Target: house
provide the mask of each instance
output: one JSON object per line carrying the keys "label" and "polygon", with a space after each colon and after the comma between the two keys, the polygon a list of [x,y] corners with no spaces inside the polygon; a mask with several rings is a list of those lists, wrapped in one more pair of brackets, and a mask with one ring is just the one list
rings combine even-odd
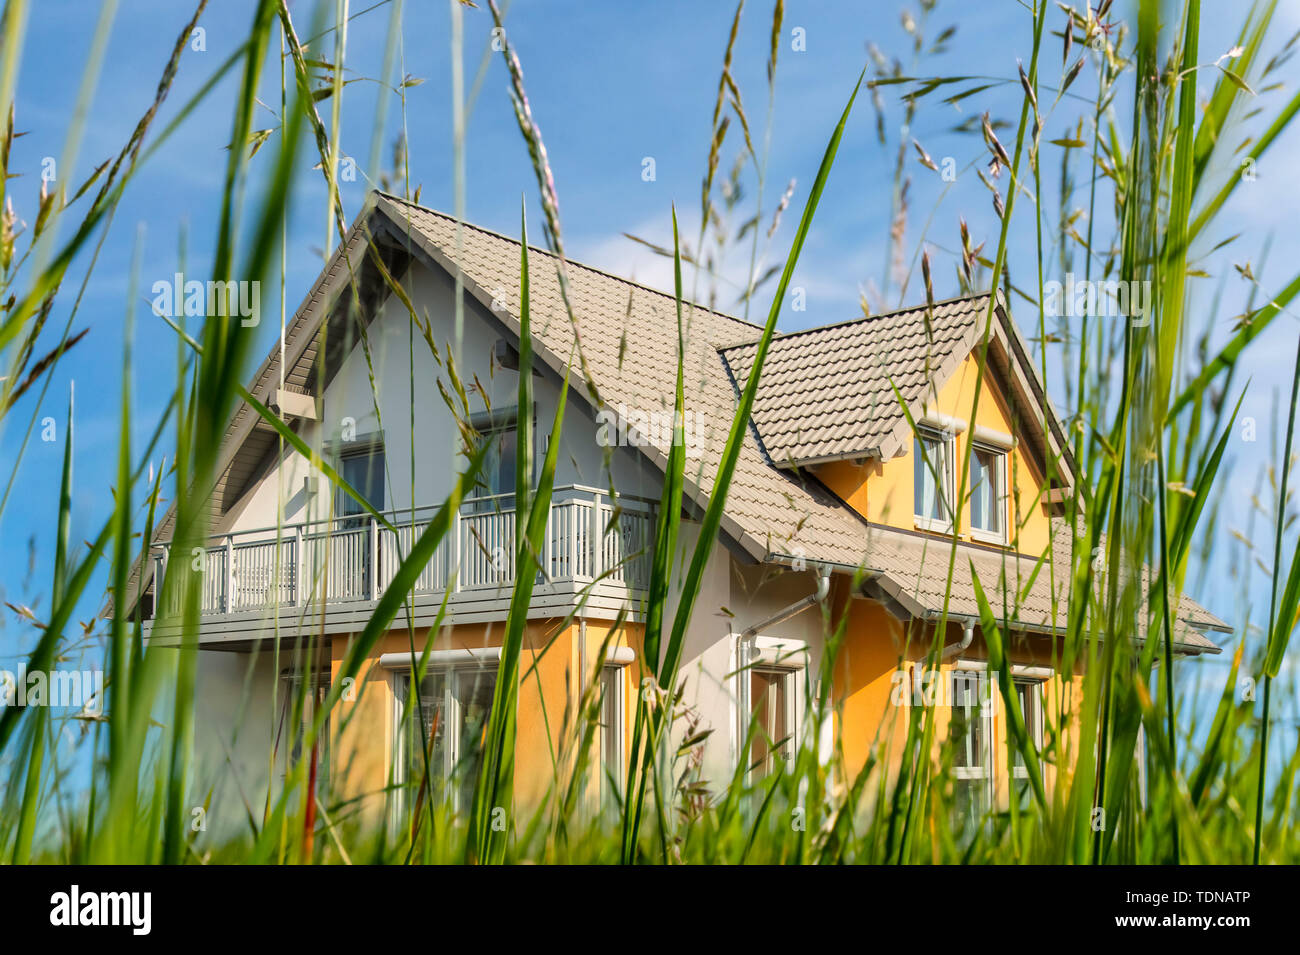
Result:
{"label": "house", "polygon": [[[480,487],[462,506],[392,629],[371,654],[331,719],[322,773],[336,794],[380,805],[401,800],[429,732],[434,773],[449,802],[462,804],[492,694],[512,582],[520,243],[385,194],[374,193],[249,386],[391,521],[390,530],[314,470],[246,403],[237,409],[223,438],[209,545],[191,558],[204,573],[198,705],[206,745],[246,788],[265,782],[268,746],[292,754],[284,716],[271,705],[306,680],[322,695],[404,554],[464,469],[450,351],[476,439],[489,445]],[[749,773],[777,772],[796,739],[815,733],[841,746],[850,773],[891,739],[918,701],[927,651],[940,638],[943,678],[979,680],[986,659],[972,572],[1003,615],[1003,578],[1013,582],[1010,659],[1028,726],[1041,742],[1047,715],[1066,711],[1081,674],[1057,671],[1070,543],[1059,518],[1076,482],[1068,439],[1003,300],[994,300],[986,363],[980,364],[989,297],[976,296],[779,335],[773,341],[682,657],[686,704],[708,736],[699,772],[717,785],[731,778],[752,732]],[[520,670],[515,799],[539,800],[553,783],[557,741],[590,680],[602,681],[601,787],[623,774],[642,669],[642,603],[670,430],[678,348],[674,297],[569,261],[566,274],[591,388],[575,373],[561,429],[556,485]],[[689,554],[761,327],[699,306],[687,309],[684,372],[688,411],[682,548]],[[537,460],[541,457],[576,342],[550,255],[530,252]],[[939,731],[956,739],[955,781],[975,807],[1005,798],[1010,787],[998,711],[964,690],[942,701]],[[170,563],[171,514],[160,523],[138,580],[153,641],[175,640],[176,624],[154,601],[157,581]],[[1207,633],[1231,628],[1185,597],[1174,630],[1178,654],[1218,653]],[[412,663],[440,618],[416,719],[408,718]],[[831,678],[821,679],[826,634],[847,617]],[[970,497],[952,526],[955,490],[964,460],[971,461]],[[399,281],[419,321],[383,281],[385,271]],[[810,726],[818,699],[830,702],[823,726]],[[464,310],[454,308],[458,271]]]}

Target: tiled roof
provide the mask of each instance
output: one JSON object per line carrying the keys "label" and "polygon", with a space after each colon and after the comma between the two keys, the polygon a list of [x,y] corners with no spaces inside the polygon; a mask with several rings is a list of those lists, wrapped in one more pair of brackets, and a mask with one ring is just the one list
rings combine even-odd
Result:
{"label": "tiled roof", "polygon": [[[772,340],[763,365],[762,383],[753,408],[753,422],[767,453],[779,468],[845,457],[879,457],[888,437],[905,418],[899,396],[911,410],[933,395],[933,390],[953,373],[978,338],[989,306],[989,296],[985,294],[840,323],[779,336]],[[743,388],[750,375],[757,342],[722,349],[722,354],[738,387]]]}
{"label": "tiled roof", "polygon": [[[1007,604],[1016,623],[1025,628],[1039,631],[1064,630],[1067,622],[1066,600],[1071,567],[1071,541],[1066,522],[1056,521],[1051,565],[1033,556],[965,543],[958,544],[952,566],[952,584],[946,612],[953,617],[979,617],[979,607],[972,581],[972,568],[996,617],[1002,619],[1002,580],[1006,579]],[[870,585],[916,616],[934,617],[943,611],[953,545],[947,540],[873,525],[869,532],[870,548],[864,564],[869,571],[881,574]],[[1230,632],[1233,628],[1184,595],[1175,613],[1174,645],[1185,652],[1220,652],[1199,630]],[[1146,613],[1139,613],[1134,627],[1141,636],[1146,630]],[[1144,568],[1143,585],[1148,585]]]}
{"label": "tiled roof", "polygon": [[[793,421],[801,386],[818,395],[806,407],[823,447],[861,444],[860,435],[884,436],[905,420],[882,369],[888,364],[908,404],[924,398],[927,381],[942,380],[952,373],[981,334],[987,294],[935,304],[928,333],[924,307],[780,337],[769,349],[754,419],[765,443],[769,437],[757,408],[768,409],[764,422]],[[951,543],[940,539],[867,524],[819,483],[792,469],[777,468],[748,428],[728,495],[724,529],[757,560],[803,555],[807,560],[879,572],[878,583],[913,613],[931,615],[942,611]],[[676,305],[674,297],[571,261],[566,264],[570,296],[586,363],[604,402],[647,411],[670,410],[676,375]],[[738,398],[722,356],[742,387],[761,328],[698,306],[686,307],[686,408],[694,413],[701,448],[687,457],[687,491],[701,506],[706,505]],[[518,330],[519,242],[382,194],[377,203],[398,223],[409,223],[409,234],[437,261],[454,272],[458,261],[467,290]],[[1000,604],[998,581],[1006,560],[1009,579],[1024,589],[1015,619],[1028,629],[1062,629],[1066,623],[1063,599],[1053,619],[1052,570],[1044,565],[1029,583],[1037,559],[962,543],[959,547],[948,612],[969,617],[979,614],[969,573],[972,559],[991,603]],[[538,355],[562,374],[576,338],[561,297],[554,259],[542,249],[530,248],[530,313]],[[1069,572],[1069,535],[1059,536],[1055,556],[1056,593],[1062,599]],[[1175,638],[1184,650],[1218,652],[1213,643],[1182,623]],[[1185,597],[1184,617],[1211,629],[1231,629]],[[662,467],[670,449],[662,443],[644,450]],[[784,447],[812,447],[792,437]],[[873,422],[876,407],[888,421]]]}
{"label": "tiled roof", "polygon": [[[866,451],[892,428],[896,445],[900,411],[889,384],[889,375],[910,403],[924,398],[927,381],[943,381],[960,363],[979,334],[989,298],[980,296],[937,304],[927,332],[925,307],[780,337],[772,343],[753,419],[759,431],[787,457],[781,462],[746,429],[723,520],[723,532],[756,561],[796,557],[845,569],[865,567],[882,592],[920,617],[942,610],[951,543],[868,524],[819,482],[798,469],[774,466],[811,454]],[[566,264],[569,293],[585,362],[603,403],[646,412],[671,411],[677,364],[677,323],[675,297],[571,261]],[[466,291],[517,335],[520,242],[385,194],[375,192],[349,234],[347,260],[338,253],[296,314],[286,342],[290,377],[309,367],[316,336],[338,285],[339,263],[357,258],[359,237],[370,233],[375,213],[389,220],[390,230],[453,275],[459,270]],[[702,307],[687,305],[684,362],[687,409],[693,413],[697,446],[687,452],[686,494],[699,508],[707,505],[737,401],[732,375],[744,384],[760,327]],[[543,249],[530,248],[531,317],[536,358],[563,376],[574,353],[575,331],[563,303],[554,258]],[[1004,562],[1021,568],[1020,580],[1027,580],[1035,563],[1030,557],[959,544],[949,613],[976,616],[970,560],[992,602]],[[1050,629],[1064,625],[1064,609],[1052,620],[1051,572],[1043,567],[1022,597],[1016,618],[1025,628]],[[251,408],[241,402],[222,443],[223,482],[245,456]],[[265,400],[277,367],[278,346],[259,371],[251,392]],[[1186,617],[1201,628],[1231,629],[1185,597]],[[1199,634],[1182,625],[1176,636],[1184,651],[1218,652]],[[669,449],[653,428],[646,455],[662,468]],[[1057,557],[1057,593],[1068,573],[1069,542]],[[802,406],[810,417],[807,429],[793,424],[792,413]],[[146,564],[142,583],[147,585],[152,567]],[[163,539],[166,517],[154,540]]]}

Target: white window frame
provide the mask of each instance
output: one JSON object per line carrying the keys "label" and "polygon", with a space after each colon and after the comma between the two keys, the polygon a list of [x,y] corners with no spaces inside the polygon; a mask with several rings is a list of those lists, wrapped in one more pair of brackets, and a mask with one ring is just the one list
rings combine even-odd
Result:
{"label": "white window frame", "polygon": [[[328,696],[331,685],[331,672],[326,668],[320,668],[314,671],[305,671],[301,668],[290,667],[280,673],[283,697],[280,715],[281,732],[289,736],[285,738],[280,774],[281,784],[286,781],[292,762],[302,756],[293,752],[300,741],[299,734],[304,733],[314,719],[317,710]],[[332,750],[330,737],[331,719],[327,716],[316,742],[318,755],[317,796],[321,795],[328,790]],[[309,684],[308,700],[311,706],[310,712],[303,710],[301,723],[296,727],[290,725],[299,687],[305,682]]]}
{"label": "white window frame", "polygon": [[[942,533],[951,533],[953,529],[952,517],[954,512],[955,462],[955,430],[946,430],[928,425],[918,425],[914,436],[913,452],[917,457],[913,465],[914,485],[913,494],[914,524],[919,529]],[[917,465],[924,468],[926,473],[933,472],[941,484],[941,498],[947,511],[946,516],[938,519],[915,512],[918,490],[915,486]],[[944,461],[936,462],[924,454],[921,445],[926,440],[938,442],[944,449]]]}
{"label": "white window frame", "polygon": [[[482,502],[474,507],[483,510],[494,510],[503,506],[503,502],[513,502],[516,486],[494,489],[498,476],[492,469],[500,463],[490,451],[486,456],[474,487],[467,496],[467,500]],[[517,406],[509,406],[476,413],[470,416],[470,425],[484,442],[499,440],[503,434],[511,434],[517,443],[519,420],[519,410]],[[516,458],[514,465],[516,483],[519,469],[524,464]],[[530,487],[535,475],[529,474]],[[535,468],[537,455],[533,455]]]}
{"label": "white window frame", "polygon": [[[1044,686],[1047,678],[1025,673],[1023,668],[1012,667],[1012,683],[1017,687],[1034,688],[1034,718],[1031,725],[1027,725],[1036,751],[1041,752],[1043,743],[1044,717]],[[1027,767],[1016,761],[1020,758],[1018,750],[1012,755],[1012,779],[1028,779]],[[1022,718],[1026,716],[1022,698],[1021,702]],[[1013,746],[1008,726],[1008,745]],[[1022,669],[1018,674],[1017,669]]]}
{"label": "white window frame", "polygon": [[[808,647],[804,641],[772,637],[756,636],[747,640],[739,635],[733,635],[734,643],[733,659],[734,669],[732,766],[738,763],[749,733],[752,718],[751,679],[754,670],[779,674],[784,681],[788,733],[783,747],[784,755],[772,757],[785,761],[784,767],[774,765],[774,771],[790,771],[801,740],[807,705],[804,677],[808,661]],[[750,765],[745,772],[745,780],[750,784],[765,777]],[[752,748],[745,756],[752,764]]]}
{"label": "white window frame", "polygon": [[[995,445],[981,441],[971,441],[970,446],[970,460],[973,465],[977,453],[992,454],[995,462],[994,473],[996,484],[996,492],[993,506],[996,510],[1000,530],[996,531],[976,527],[972,519],[970,527],[971,538],[980,542],[1005,546],[1009,541],[1008,494],[1008,455],[1006,450]],[[972,510],[968,502],[968,513]]]}
{"label": "white window frame", "polygon": [[[985,808],[993,807],[998,796],[996,782],[998,775],[994,759],[997,739],[1002,737],[1009,751],[1015,748],[1005,714],[996,722],[994,718],[1002,704],[1000,691],[996,690],[995,675],[990,673],[985,660],[959,659],[954,663],[953,674],[968,673],[987,680],[989,703],[984,718],[985,753],[983,759],[987,774],[984,797],[987,801]],[[1036,709],[1033,725],[1028,727],[1036,750],[1041,753],[1045,731],[1046,709],[1045,691],[1047,682],[1054,676],[1055,670],[1050,667],[1011,663],[1012,684],[1036,687],[1037,692],[1035,702]],[[1027,768],[1016,764],[1017,751],[1009,752],[1011,768],[1010,777],[1012,782],[1028,778]],[[969,772],[975,767],[954,767],[954,777],[962,779],[983,779],[978,772]]]}
{"label": "white window frame", "polygon": [[[386,450],[382,433],[376,432],[359,436],[354,440],[335,444],[327,450],[332,451],[333,464],[338,474],[344,475],[346,460],[359,458],[378,459],[379,501],[367,500],[375,510],[382,512],[386,510],[389,495]],[[346,493],[341,486],[335,485],[333,489],[334,497],[332,503],[334,517],[338,520],[367,520],[367,512]],[[367,486],[376,479],[367,468]],[[359,492],[369,488],[353,485]]]}
{"label": "white window frame", "polygon": [[[956,710],[959,704],[966,713],[968,725],[978,718],[980,724],[982,743],[979,747],[978,766],[952,766],[954,778],[967,781],[983,781],[981,788],[983,801],[981,813],[986,812],[993,805],[996,774],[994,760],[993,745],[995,726],[996,697],[993,692],[989,674],[984,667],[964,666],[959,663],[949,674],[953,689],[952,710]],[[973,685],[959,702],[957,698],[957,679],[973,681]],[[979,698],[979,687],[984,687],[988,698],[987,702]],[[951,738],[952,722],[950,716],[949,733]],[[979,710],[978,715],[972,716],[973,710]]]}
{"label": "white window frame", "polygon": [[[602,803],[611,803],[622,790],[622,781],[626,769],[624,760],[625,738],[625,687],[624,664],[608,660],[601,668],[600,677],[602,698],[601,717],[602,721],[599,750],[600,766],[600,790]],[[608,694],[609,714],[614,720],[610,727],[604,724],[606,713],[606,694]],[[609,737],[618,742],[614,752],[608,752],[607,741]]]}
{"label": "white window frame", "polygon": [[[448,714],[442,767],[439,777],[444,784],[452,783],[455,770],[461,758],[461,739],[464,730],[463,715],[453,688],[455,680],[460,673],[491,673],[496,680],[501,648],[486,648],[481,651],[434,651],[422,677],[444,676],[443,699],[443,712]],[[398,797],[393,804],[393,820],[399,820],[404,814],[404,800],[410,796],[408,786],[408,729],[404,723],[405,709],[413,675],[409,653],[383,654],[380,663],[394,671],[390,678],[393,700],[395,737],[393,770],[392,775]],[[452,786],[450,804],[454,812],[465,811],[468,807],[459,805],[459,790]]]}

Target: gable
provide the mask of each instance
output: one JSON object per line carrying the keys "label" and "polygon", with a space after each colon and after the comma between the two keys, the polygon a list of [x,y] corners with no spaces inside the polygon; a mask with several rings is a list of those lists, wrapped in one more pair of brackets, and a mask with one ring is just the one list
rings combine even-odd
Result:
{"label": "gable", "polygon": [[[1045,465],[1034,442],[1019,440],[1019,436],[1039,426],[1036,421],[1022,422],[1007,395],[1008,385],[1005,375],[992,366],[981,377],[978,353],[967,353],[943,386],[920,405],[918,425],[925,417],[957,426],[954,440],[958,467],[965,460],[971,441],[979,441],[976,432],[1013,438],[1014,446],[1006,451],[1005,475],[1012,499],[1010,512],[1019,529],[1012,542],[1022,553],[1043,555],[1051,543],[1051,523],[1043,490],[1047,478]],[[814,467],[815,474],[856,512],[871,523],[914,530],[915,451],[910,441],[900,453],[884,461],[875,459],[830,461]],[[970,537],[970,505],[963,507],[959,536]]]}

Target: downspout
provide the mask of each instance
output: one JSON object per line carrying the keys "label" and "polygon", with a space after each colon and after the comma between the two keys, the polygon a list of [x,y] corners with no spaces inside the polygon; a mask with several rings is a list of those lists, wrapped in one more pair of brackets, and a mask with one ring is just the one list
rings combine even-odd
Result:
{"label": "downspout", "polygon": [[813,593],[786,607],[769,617],[751,626],[741,633],[740,637],[742,641],[751,639],[764,629],[784,621],[823,601],[829,593],[830,568],[826,566],[819,566],[817,587]]}
{"label": "downspout", "polygon": [[959,642],[944,647],[941,654],[941,660],[946,660],[969,648],[973,640],[974,617],[964,619],[962,637]]}

